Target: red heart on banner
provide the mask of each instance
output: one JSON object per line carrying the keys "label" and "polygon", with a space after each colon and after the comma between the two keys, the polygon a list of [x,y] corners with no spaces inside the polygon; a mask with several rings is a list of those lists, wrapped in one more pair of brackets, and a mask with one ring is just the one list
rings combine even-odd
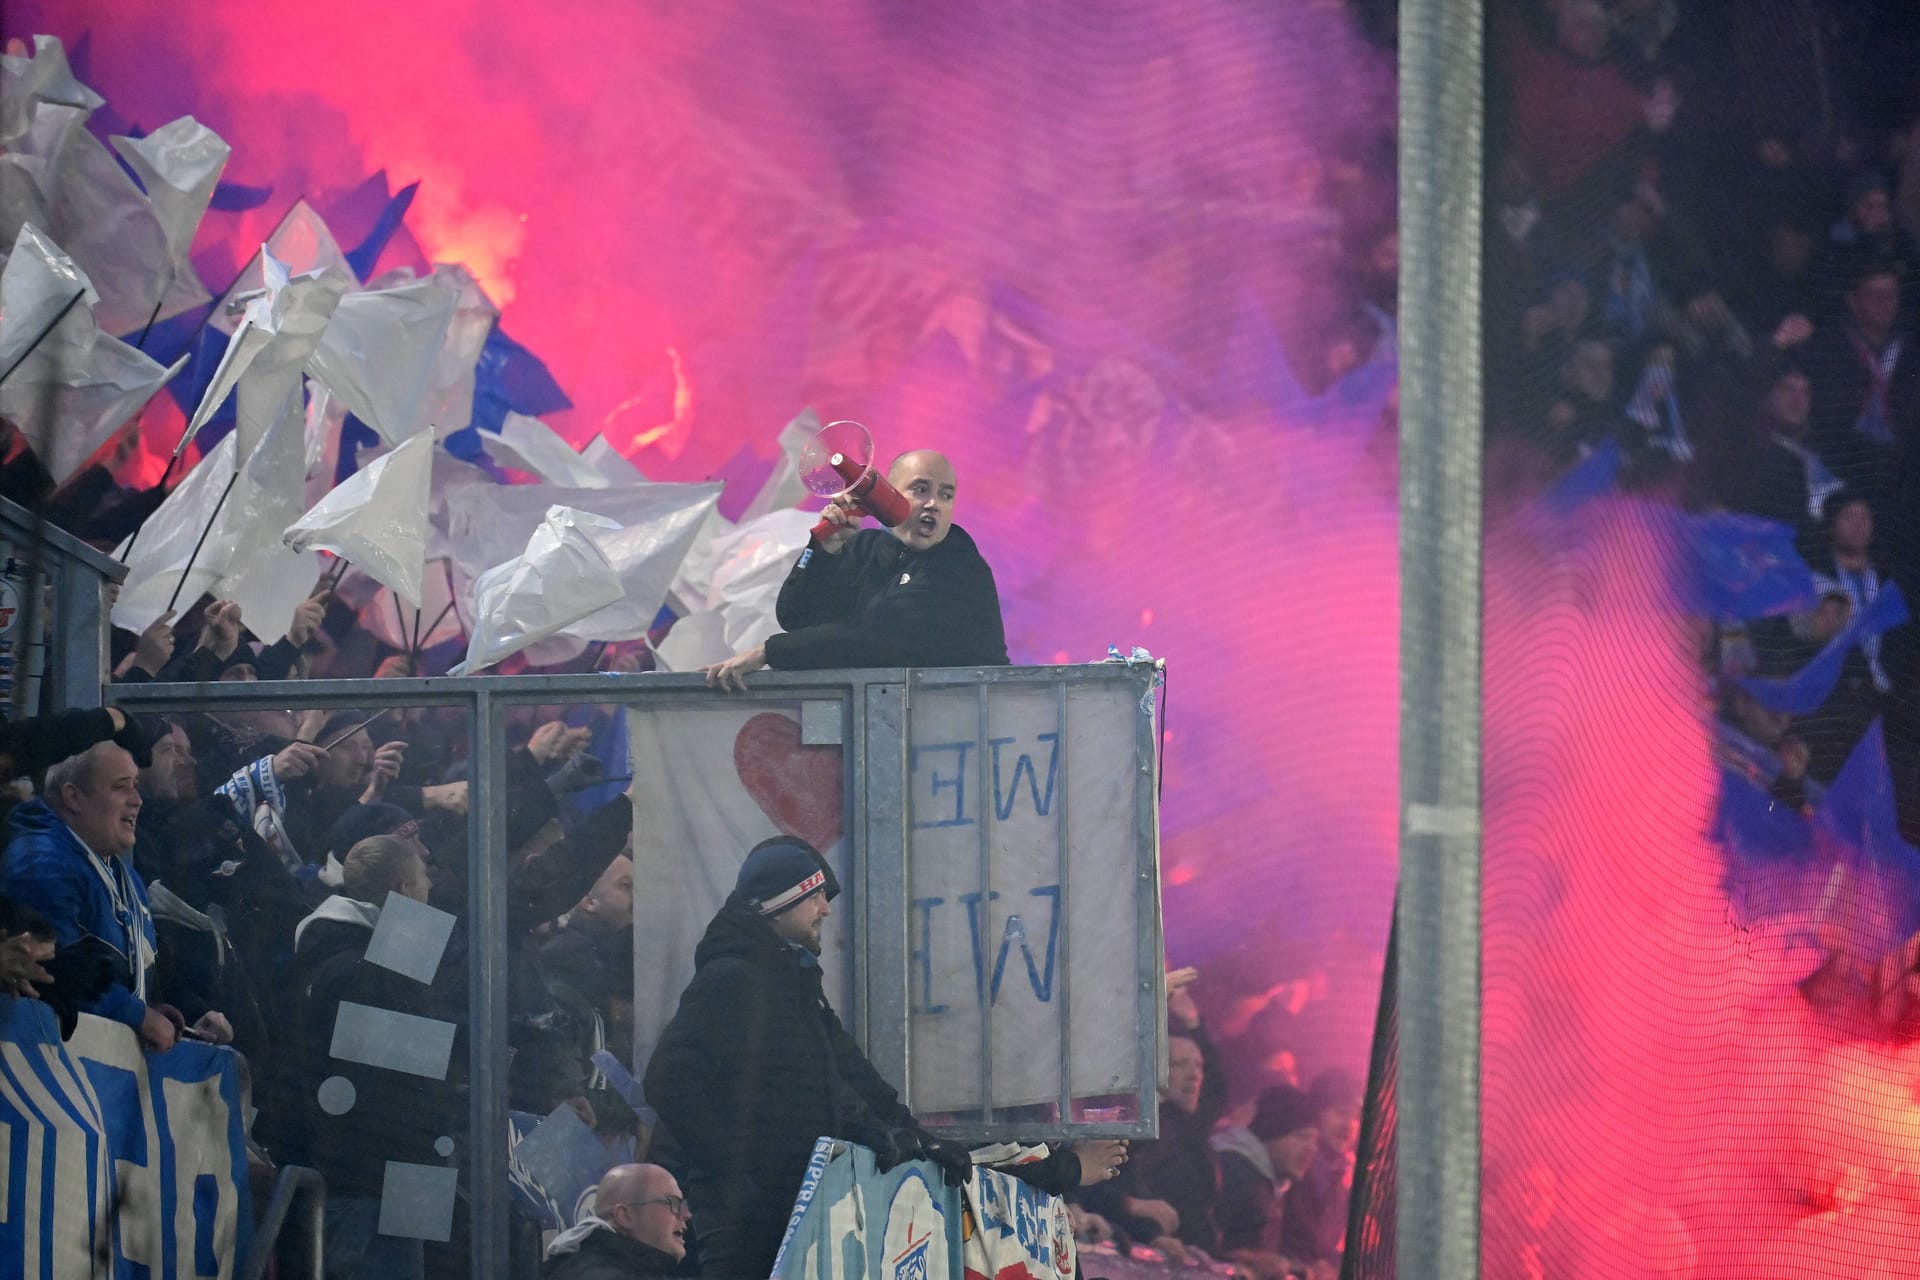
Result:
{"label": "red heart on banner", "polygon": [[843,832],[843,758],[840,746],[802,746],[799,721],[785,714],[769,712],[754,716],[741,727],[734,744],[734,764],[743,785],[769,819],[784,833],[799,837],[824,852],[840,839]]}

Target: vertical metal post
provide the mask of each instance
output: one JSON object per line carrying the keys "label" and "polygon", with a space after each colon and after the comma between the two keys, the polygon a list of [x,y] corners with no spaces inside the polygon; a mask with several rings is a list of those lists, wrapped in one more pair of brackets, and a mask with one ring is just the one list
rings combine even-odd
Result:
{"label": "vertical metal post", "polygon": [[909,767],[910,685],[888,683],[855,686],[857,714],[853,742],[854,758],[855,816],[848,829],[858,833],[859,885],[864,892],[857,911],[864,924],[865,955],[855,961],[862,1001],[863,1048],[878,1071],[913,1105],[911,1065],[913,869],[911,863],[913,816]]}
{"label": "vertical metal post", "polygon": [[1479,1274],[1480,1020],[1481,359],[1479,350],[1483,109],[1481,0],[1402,0],[1400,28],[1401,425],[1400,430],[1400,690],[1401,886],[1397,911],[1399,1004],[1397,1252],[1400,1276],[1466,1280]]}
{"label": "vertical metal post", "polygon": [[484,688],[475,691],[470,708],[469,874],[470,1052],[470,1157],[468,1171],[471,1212],[471,1273],[477,1277],[508,1274],[510,1209],[507,1167],[507,1042],[508,1038],[507,911],[504,723],[502,709]]}
{"label": "vertical metal post", "polygon": [[987,685],[976,686],[978,727],[977,776],[977,821],[978,825],[980,892],[978,915],[982,963],[979,971],[981,1020],[981,1121],[990,1124],[993,1115],[992,1094],[992,1020],[993,1002],[992,963],[985,958],[993,955],[992,926],[991,823],[996,811],[990,785]]}
{"label": "vertical metal post", "polygon": [[99,707],[107,675],[106,646],[108,632],[105,599],[106,581],[92,568],[73,559],[62,557],[53,572],[53,614],[58,655],[52,664],[52,705],[59,708]]}
{"label": "vertical metal post", "polygon": [[1057,766],[1054,775],[1059,784],[1053,798],[1056,814],[1058,891],[1054,907],[1057,920],[1057,953],[1054,958],[1054,981],[1058,984],[1057,1017],[1060,1040],[1059,1066],[1060,1072],[1059,1123],[1069,1123],[1072,1118],[1072,1066],[1071,1043],[1073,1029],[1070,978],[1071,919],[1068,911],[1069,895],[1069,823],[1068,796],[1071,773],[1068,755],[1069,743],[1067,686],[1063,683],[1055,685]]}

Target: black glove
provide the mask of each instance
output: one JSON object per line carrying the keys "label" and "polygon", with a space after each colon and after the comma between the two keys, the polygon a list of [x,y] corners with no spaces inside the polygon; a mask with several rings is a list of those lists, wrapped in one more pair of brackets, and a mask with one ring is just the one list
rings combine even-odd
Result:
{"label": "black glove", "polygon": [[918,1135],[909,1128],[867,1129],[863,1127],[853,1135],[853,1140],[869,1147],[874,1152],[876,1171],[885,1173],[905,1162],[920,1158],[923,1154]]}
{"label": "black glove", "polygon": [[925,1158],[939,1167],[945,1184],[950,1187],[963,1187],[970,1177],[973,1166],[970,1148],[959,1142],[935,1138],[922,1134],[919,1143]]}
{"label": "black glove", "polygon": [[575,793],[597,785],[607,777],[604,764],[596,757],[582,750],[545,777],[545,784],[558,801]]}

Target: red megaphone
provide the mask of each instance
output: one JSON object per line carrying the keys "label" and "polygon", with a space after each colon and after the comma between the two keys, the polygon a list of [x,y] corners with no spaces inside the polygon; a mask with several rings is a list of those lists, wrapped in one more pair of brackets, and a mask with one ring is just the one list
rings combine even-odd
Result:
{"label": "red megaphone", "polygon": [[[861,423],[841,419],[825,426],[802,447],[799,462],[803,481],[812,492],[832,498],[853,515],[871,515],[884,526],[895,527],[909,519],[911,507],[906,497],[872,467],[873,446],[870,434]],[[823,517],[812,527],[811,534],[815,541],[823,541],[842,527]]]}

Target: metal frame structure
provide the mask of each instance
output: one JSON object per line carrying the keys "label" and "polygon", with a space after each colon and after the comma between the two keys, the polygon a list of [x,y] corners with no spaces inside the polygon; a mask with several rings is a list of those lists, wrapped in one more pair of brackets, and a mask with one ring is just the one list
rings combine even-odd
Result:
{"label": "metal frame structure", "polygon": [[22,654],[16,658],[16,681],[23,684],[50,668],[52,706],[61,708],[98,706],[107,677],[108,585],[123,582],[128,568],[13,502],[0,497],[0,541],[15,549],[13,558],[32,564],[52,588],[53,632],[58,654],[48,655],[24,633],[28,625],[36,622],[38,582],[23,589]]}
{"label": "metal frame structure", "polygon": [[[1069,667],[761,673],[748,693],[727,695],[707,689],[698,674],[511,676],[118,685],[105,689],[107,702],[138,714],[185,710],[213,713],[266,709],[458,707],[467,710],[473,802],[469,804],[470,982],[469,1026],[471,1098],[469,1148],[473,1275],[499,1274],[509,1253],[510,1194],[507,1173],[507,955],[489,942],[507,936],[506,859],[493,853],[506,847],[506,719],[516,707],[561,702],[659,707],[836,699],[846,708],[849,883],[857,887],[853,1005],[847,1022],[879,1070],[904,1091],[910,1077],[908,904],[911,839],[908,797],[911,703],[916,690],[979,688],[981,760],[986,758],[985,704],[989,687],[1053,688],[1064,735],[1068,688],[1078,685],[1122,686],[1135,701],[1151,697],[1152,672],[1144,667],[1103,664]],[[1138,1047],[1135,1120],[1072,1123],[1069,1037],[1062,1027],[1060,1123],[1008,1123],[989,1129],[1000,1138],[1153,1136],[1157,1129],[1157,1086],[1165,1036],[1159,884],[1155,728],[1150,715],[1135,716],[1134,835],[1139,970],[1132,1013]],[[1056,823],[1064,866],[1070,817],[1063,805]],[[1062,918],[1057,974],[1065,977],[1069,929]],[[991,1058],[983,1060],[982,1083],[991,1099]],[[983,1054],[990,1050],[991,1018],[983,1017]]]}
{"label": "metal frame structure", "polygon": [[1480,1268],[1481,561],[1482,521],[1481,257],[1483,121],[1483,0],[1402,0],[1399,25],[1400,331],[1400,886],[1396,910],[1398,1010],[1396,1245],[1399,1277],[1469,1280]]}

